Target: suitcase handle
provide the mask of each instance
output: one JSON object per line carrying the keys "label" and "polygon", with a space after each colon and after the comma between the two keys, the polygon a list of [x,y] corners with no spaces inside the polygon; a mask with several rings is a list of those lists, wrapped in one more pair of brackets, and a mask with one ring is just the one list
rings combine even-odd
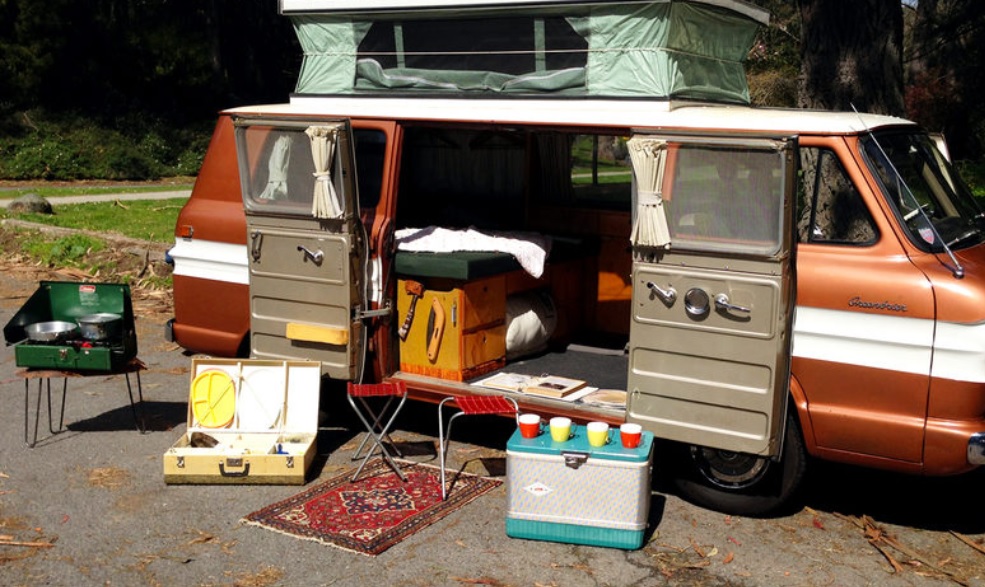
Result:
{"label": "suitcase handle", "polygon": [[[246,477],[249,475],[250,467],[250,463],[246,462],[242,471],[226,471],[225,467],[225,463],[221,462],[220,461],[219,466],[220,475],[224,477]],[[242,459],[228,459],[230,466],[243,466],[243,463]]]}

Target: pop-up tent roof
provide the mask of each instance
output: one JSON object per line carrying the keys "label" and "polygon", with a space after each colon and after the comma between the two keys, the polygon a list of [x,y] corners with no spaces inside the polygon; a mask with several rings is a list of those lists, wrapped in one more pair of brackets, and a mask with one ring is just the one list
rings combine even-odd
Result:
{"label": "pop-up tent roof", "polygon": [[648,0],[644,1],[498,0],[281,0],[281,12],[290,16],[305,54],[296,93],[311,95],[395,94],[500,94],[651,98],[679,98],[748,103],[749,97],[743,64],[759,25],[768,23],[768,12],[740,0]]}

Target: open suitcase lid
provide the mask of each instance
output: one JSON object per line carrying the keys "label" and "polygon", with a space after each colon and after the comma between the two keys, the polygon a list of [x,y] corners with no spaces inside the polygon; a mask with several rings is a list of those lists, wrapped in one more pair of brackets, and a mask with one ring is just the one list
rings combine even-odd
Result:
{"label": "open suitcase lid", "polygon": [[315,434],[317,430],[321,375],[321,363],[309,361],[193,359],[191,377],[188,412],[188,433],[197,432],[213,433],[222,432],[258,433],[262,432]]}

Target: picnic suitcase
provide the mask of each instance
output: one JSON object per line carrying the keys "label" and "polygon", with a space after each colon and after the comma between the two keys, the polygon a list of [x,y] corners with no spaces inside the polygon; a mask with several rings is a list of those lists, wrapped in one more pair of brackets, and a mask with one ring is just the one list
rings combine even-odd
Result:
{"label": "picnic suitcase", "polygon": [[186,432],[163,455],[164,479],[167,484],[269,484],[302,485],[315,454],[321,378],[321,363],[311,361],[208,359],[192,359],[191,380]]}
{"label": "picnic suitcase", "polygon": [[572,438],[562,443],[554,442],[547,430],[534,439],[523,438],[518,429],[507,443],[507,506],[506,532],[509,537],[618,548],[630,550],[641,548],[649,514],[653,439],[651,432],[644,432],[639,447],[630,449],[622,447],[618,429],[610,429],[608,445],[601,447],[589,446],[585,426],[572,426]]}

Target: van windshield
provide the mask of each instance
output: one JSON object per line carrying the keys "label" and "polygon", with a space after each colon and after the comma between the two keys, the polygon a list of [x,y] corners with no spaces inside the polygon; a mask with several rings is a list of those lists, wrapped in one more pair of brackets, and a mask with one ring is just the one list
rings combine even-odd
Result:
{"label": "van windshield", "polygon": [[878,179],[887,199],[904,227],[911,241],[923,250],[931,252],[943,252],[944,248],[961,249],[976,245],[985,240],[985,216],[982,209],[950,163],[937,148],[929,136],[923,133],[899,131],[881,131],[863,139],[862,147],[870,168]]}

